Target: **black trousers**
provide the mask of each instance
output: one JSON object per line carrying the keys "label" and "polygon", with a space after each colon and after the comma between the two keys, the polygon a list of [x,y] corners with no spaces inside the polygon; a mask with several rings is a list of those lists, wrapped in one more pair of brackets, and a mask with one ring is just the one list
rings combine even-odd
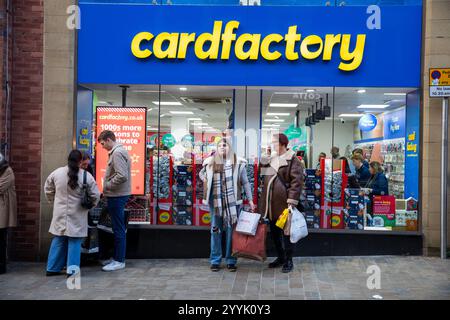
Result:
{"label": "black trousers", "polygon": [[0,231],[0,274],[6,273],[6,269],[7,249],[7,228],[1,228]]}
{"label": "black trousers", "polygon": [[270,225],[271,236],[276,249],[278,258],[279,258],[283,260],[292,259],[293,251],[293,245],[290,241],[290,237],[289,236],[285,236],[283,230],[275,225],[276,221],[272,221],[271,220]]}

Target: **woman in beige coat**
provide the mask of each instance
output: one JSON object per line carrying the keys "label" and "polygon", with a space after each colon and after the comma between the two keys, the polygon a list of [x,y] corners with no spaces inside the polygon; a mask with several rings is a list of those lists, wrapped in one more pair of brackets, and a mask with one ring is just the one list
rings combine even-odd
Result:
{"label": "woman in beige coat", "polygon": [[81,245],[83,238],[87,236],[88,222],[88,209],[81,207],[83,178],[86,174],[86,183],[88,188],[91,201],[97,204],[100,198],[100,193],[96,183],[92,175],[84,170],[80,169],[82,158],[82,153],[78,150],[73,150],[68,157],[68,165],[57,169],[50,174],[45,183],[45,194],[48,201],[53,204],[53,215],[49,232],[54,235],[49,252],[47,267],[47,276],[59,275],[67,260],[67,272],[69,275],[78,272],[80,263],[81,251]]}
{"label": "woman in beige coat", "polygon": [[17,226],[17,206],[15,186],[15,179],[13,171],[2,154],[0,152],[0,274],[5,273],[6,271],[7,241],[7,232],[8,228]]}

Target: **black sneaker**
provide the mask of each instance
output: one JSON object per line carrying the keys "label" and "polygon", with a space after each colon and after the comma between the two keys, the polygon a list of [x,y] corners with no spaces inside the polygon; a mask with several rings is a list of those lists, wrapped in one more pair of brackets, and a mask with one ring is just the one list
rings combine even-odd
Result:
{"label": "black sneaker", "polygon": [[283,266],[282,271],[284,273],[288,273],[292,271],[293,269],[293,263],[291,259],[287,260]]}
{"label": "black sneaker", "polygon": [[217,264],[213,264],[213,266],[212,264],[210,268],[212,270],[210,271],[217,272],[220,270],[220,266]]}
{"label": "black sneaker", "polygon": [[227,268],[230,272],[234,272],[238,269],[237,268],[235,264],[229,264],[228,263]]}
{"label": "black sneaker", "polygon": [[280,258],[276,258],[273,262],[269,263],[268,267],[271,268],[276,268],[282,266],[284,264],[284,260]]}
{"label": "black sneaker", "polygon": [[52,276],[56,276],[63,275],[66,273],[60,272],[56,272],[46,271],[46,275],[47,277]]}

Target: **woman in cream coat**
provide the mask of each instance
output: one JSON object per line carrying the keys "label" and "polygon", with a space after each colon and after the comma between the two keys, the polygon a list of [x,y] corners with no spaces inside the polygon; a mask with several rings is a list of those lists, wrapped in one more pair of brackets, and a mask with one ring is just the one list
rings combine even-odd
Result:
{"label": "woman in cream coat", "polygon": [[[80,264],[81,250],[81,245],[83,238],[87,236],[88,222],[88,209],[81,207],[83,177],[85,171],[79,168],[82,161],[82,153],[78,150],[73,150],[68,157],[68,165],[57,169],[50,174],[45,183],[45,194],[47,199],[53,206],[53,215],[49,232],[54,236],[52,241],[48,258],[47,269],[47,276],[57,275],[60,274],[67,261],[67,272],[69,275],[78,272]],[[91,200],[97,205],[100,198],[100,193],[93,177],[90,173],[86,172],[86,182]]]}

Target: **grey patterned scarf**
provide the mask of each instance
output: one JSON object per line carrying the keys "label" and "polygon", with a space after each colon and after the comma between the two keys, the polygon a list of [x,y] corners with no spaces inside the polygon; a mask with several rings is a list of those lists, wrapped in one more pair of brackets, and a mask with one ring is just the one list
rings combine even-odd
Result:
{"label": "grey patterned scarf", "polygon": [[215,210],[215,214],[223,217],[224,226],[229,227],[233,226],[237,221],[237,216],[236,203],[234,191],[233,180],[233,167],[230,163],[224,166],[224,170],[220,172],[215,172],[213,182],[214,180],[213,193],[213,202]]}

